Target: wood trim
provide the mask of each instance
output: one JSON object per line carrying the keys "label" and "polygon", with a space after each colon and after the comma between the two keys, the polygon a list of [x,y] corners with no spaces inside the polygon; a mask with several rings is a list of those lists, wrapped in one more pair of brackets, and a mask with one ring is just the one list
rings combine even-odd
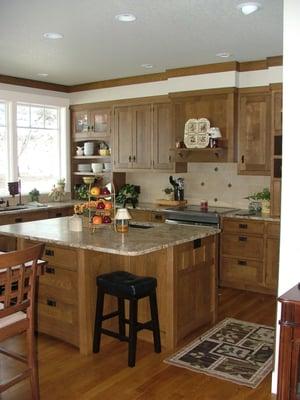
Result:
{"label": "wood trim", "polygon": [[123,78],[119,78],[107,80],[88,83],[69,86],[69,92],[76,92],[90,90],[100,89],[114,87],[119,86],[123,86],[137,84],[153,82],[166,80],[168,76],[164,73],[158,73],[128,77]]}
{"label": "wood trim", "polygon": [[283,85],[280,81],[279,83],[272,83],[268,86],[270,86],[270,90],[277,90],[282,91],[283,87]]}
{"label": "wood trim", "polygon": [[278,66],[282,66],[283,64],[283,56],[276,56],[272,57],[268,57],[267,60],[268,67]]}
{"label": "wood trim", "polygon": [[236,71],[237,69],[238,64],[235,60],[231,62],[227,62],[210,64],[195,66],[179,68],[171,69],[167,69],[166,72],[167,78],[182,77],[182,76],[195,75],[211,73],[216,73],[230,71]]}
{"label": "wood trim", "polygon": [[270,86],[255,86],[257,87],[252,87],[238,88],[238,93],[241,94],[247,93],[248,94],[252,93],[256,94],[263,93],[269,93],[270,91]]}
{"label": "wood trim", "polygon": [[228,94],[235,93],[237,92],[237,88],[233,87],[229,87],[225,88],[207,89],[200,90],[198,90],[179,92],[175,92],[169,93],[169,97],[172,99],[182,98],[189,97],[195,97],[203,95],[208,95],[213,94],[211,95],[224,94]]}
{"label": "wood trim", "polygon": [[34,80],[4,75],[0,75],[0,83],[21,86],[53,91],[69,93],[69,86],[67,86],[53,83],[45,82]]}
{"label": "wood trim", "polygon": [[268,68],[267,60],[258,60],[256,61],[252,61],[239,63],[238,66],[238,70],[239,72],[254,71],[259,70],[263,70]]}

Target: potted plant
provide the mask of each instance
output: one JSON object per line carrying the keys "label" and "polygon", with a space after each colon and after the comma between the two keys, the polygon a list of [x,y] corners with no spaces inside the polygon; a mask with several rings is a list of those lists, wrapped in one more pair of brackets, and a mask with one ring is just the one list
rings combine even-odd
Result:
{"label": "potted plant", "polygon": [[246,197],[248,200],[252,200],[251,201],[248,207],[254,211],[260,211],[264,214],[269,214],[270,212],[270,191],[268,188],[264,188],[261,192],[254,193]]}
{"label": "potted plant", "polygon": [[29,194],[31,202],[36,202],[34,201],[38,202],[39,200],[39,198],[40,192],[35,188],[33,189],[29,192]]}

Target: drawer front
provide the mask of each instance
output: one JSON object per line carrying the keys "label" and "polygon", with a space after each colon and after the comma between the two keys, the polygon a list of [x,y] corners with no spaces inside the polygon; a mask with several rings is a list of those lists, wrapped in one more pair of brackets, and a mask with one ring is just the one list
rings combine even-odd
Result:
{"label": "drawer front", "polygon": [[57,218],[61,217],[70,216],[74,214],[74,209],[73,207],[70,207],[66,208],[58,209],[48,210],[48,218]]}
{"label": "drawer front", "polygon": [[228,219],[224,218],[223,223],[223,231],[226,232],[240,233],[251,234],[258,234],[262,235],[264,232],[264,222],[262,221],[258,221],[238,219]]}
{"label": "drawer front", "polygon": [[60,268],[54,267],[48,264],[44,270],[44,274],[40,277],[39,282],[39,297],[54,297],[65,302],[69,304],[77,304],[78,300],[77,281],[77,273],[69,270],[64,270]]}
{"label": "drawer front", "polygon": [[79,344],[78,312],[77,307],[65,303],[54,297],[49,297],[45,298],[40,298],[38,302],[38,331],[63,340],[76,346],[80,345]]}
{"label": "drawer front", "polygon": [[151,221],[159,223],[163,223],[165,220],[165,214],[161,212],[152,212],[151,215]]}
{"label": "drawer front", "polygon": [[280,234],[280,225],[278,221],[278,223],[273,222],[269,222],[267,225],[267,234],[271,236],[279,236]]}
{"label": "drawer front", "polygon": [[151,221],[151,211],[137,210],[129,209],[129,212],[133,220],[138,221]]}
{"label": "drawer front", "polygon": [[40,211],[42,212],[18,213],[12,215],[2,216],[0,218],[0,225],[11,224],[17,223],[26,222],[43,219],[47,218],[47,214],[48,213]]}
{"label": "drawer front", "polygon": [[236,259],[232,259],[224,257],[222,260],[222,264],[220,273],[221,277],[221,280],[228,282],[241,282],[244,284],[250,284],[255,285],[263,283],[263,264],[264,263],[252,260],[247,260],[242,258]]}
{"label": "drawer front", "polygon": [[225,256],[248,258],[263,260],[263,252],[264,248],[263,239],[259,237],[250,236],[239,234],[241,235],[227,234],[222,234],[222,255]]}
{"label": "drawer front", "polygon": [[43,259],[49,262],[49,266],[60,266],[66,269],[71,270],[77,271],[77,251],[70,248],[67,248],[59,247],[48,245],[46,243]]}

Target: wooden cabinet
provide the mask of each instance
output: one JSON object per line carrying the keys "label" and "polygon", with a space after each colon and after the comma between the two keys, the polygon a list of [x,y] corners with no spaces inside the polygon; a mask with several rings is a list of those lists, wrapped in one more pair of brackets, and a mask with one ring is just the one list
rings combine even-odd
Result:
{"label": "wooden cabinet", "polygon": [[281,311],[280,328],[278,376],[277,400],[300,400],[300,295],[299,284],[286,293],[279,297],[279,301],[282,305]]}
{"label": "wooden cabinet", "polygon": [[272,84],[271,87],[271,117],[272,115],[271,124],[271,212],[273,216],[280,216],[281,198],[281,180],[282,158],[282,84]]}
{"label": "wooden cabinet", "polygon": [[165,212],[146,210],[130,209],[129,211],[133,221],[143,221],[150,222],[163,223],[165,220]]}
{"label": "wooden cabinet", "polygon": [[[236,89],[232,88],[226,89],[214,89],[185,92],[171,93],[170,95],[173,106],[173,128],[175,135],[175,141],[183,140],[185,123],[188,119],[205,117],[209,120],[212,127],[218,127],[222,135],[222,147],[226,149],[226,154],[220,158],[218,152],[213,152],[212,157],[208,158],[207,155],[209,149],[203,149],[195,154],[193,159],[188,159],[188,161],[195,162],[207,161],[220,162],[236,162],[236,133],[235,116],[237,103],[236,100]],[[182,162],[186,159],[186,154],[182,152]]]}
{"label": "wooden cabinet", "polygon": [[239,174],[259,175],[270,175],[270,121],[271,117],[270,98],[269,88],[254,88],[249,89],[239,89],[239,112],[238,117],[239,121],[238,136],[238,170]]}
{"label": "wooden cabinet", "polygon": [[159,104],[155,104],[153,107],[153,152],[152,163],[153,169],[160,170],[172,170],[172,157],[170,151],[171,148],[174,147],[175,141],[172,130],[171,123],[172,108],[170,103],[163,103]]}
{"label": "wooden cabinet", "polygon": [[221,237],[220,272],[220,285],[223,286],[265,293],[270,293],[275,294],[277,289],[278,279],[279,251],[279,222],[271,222],[255,220],[244,220],[236,218],[223,218],[222,225],[223,231]]}
{"label": "wooden cabinet", "polygon": [[72,130],[74,135],[79,139],[88,139],[99,136],[105,137],[110,135],[111,125],[110,126],[111,114],[111,108],[100,108],[98,109],[81,109],[72,111]]}

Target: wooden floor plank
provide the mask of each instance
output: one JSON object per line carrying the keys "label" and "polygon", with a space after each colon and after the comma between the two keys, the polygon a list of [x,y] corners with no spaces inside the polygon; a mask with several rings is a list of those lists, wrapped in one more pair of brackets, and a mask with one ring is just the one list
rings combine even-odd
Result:
{"label": "wooden floor plank", "polygon": [[[271,394],[271,374],[266,378],[257,389],[251,389],[218,379],[166,364],[162,361],[172,353],[164,351],[160,354],[154,353],[152,344],[138,340],[137,363],[135,368],[127,368],[127,344],[106,338],[103,342],[100,353],[87,356],[80,355],[77,349],[67,344],[44,335],[38,335],[38,350],[41,400],[188,400],[274,400]],[[218,321],[230,317],[267,325],[275,325],[276,298],[272,296],[253,293],[231,289],[221,289],[219,295],[219,310]],[[31,400],[29,383],[24,381],[2,394],[1,400]],[[15,361],[8,361],[6,357],[0,357],[0,376],[4,378],[21,369]],[[7,340],[6,347],[20,351],[24,346],[24,341],[22,337]],[[197,337],[203,331],[199,331],[182,341],[180,347]]]}

